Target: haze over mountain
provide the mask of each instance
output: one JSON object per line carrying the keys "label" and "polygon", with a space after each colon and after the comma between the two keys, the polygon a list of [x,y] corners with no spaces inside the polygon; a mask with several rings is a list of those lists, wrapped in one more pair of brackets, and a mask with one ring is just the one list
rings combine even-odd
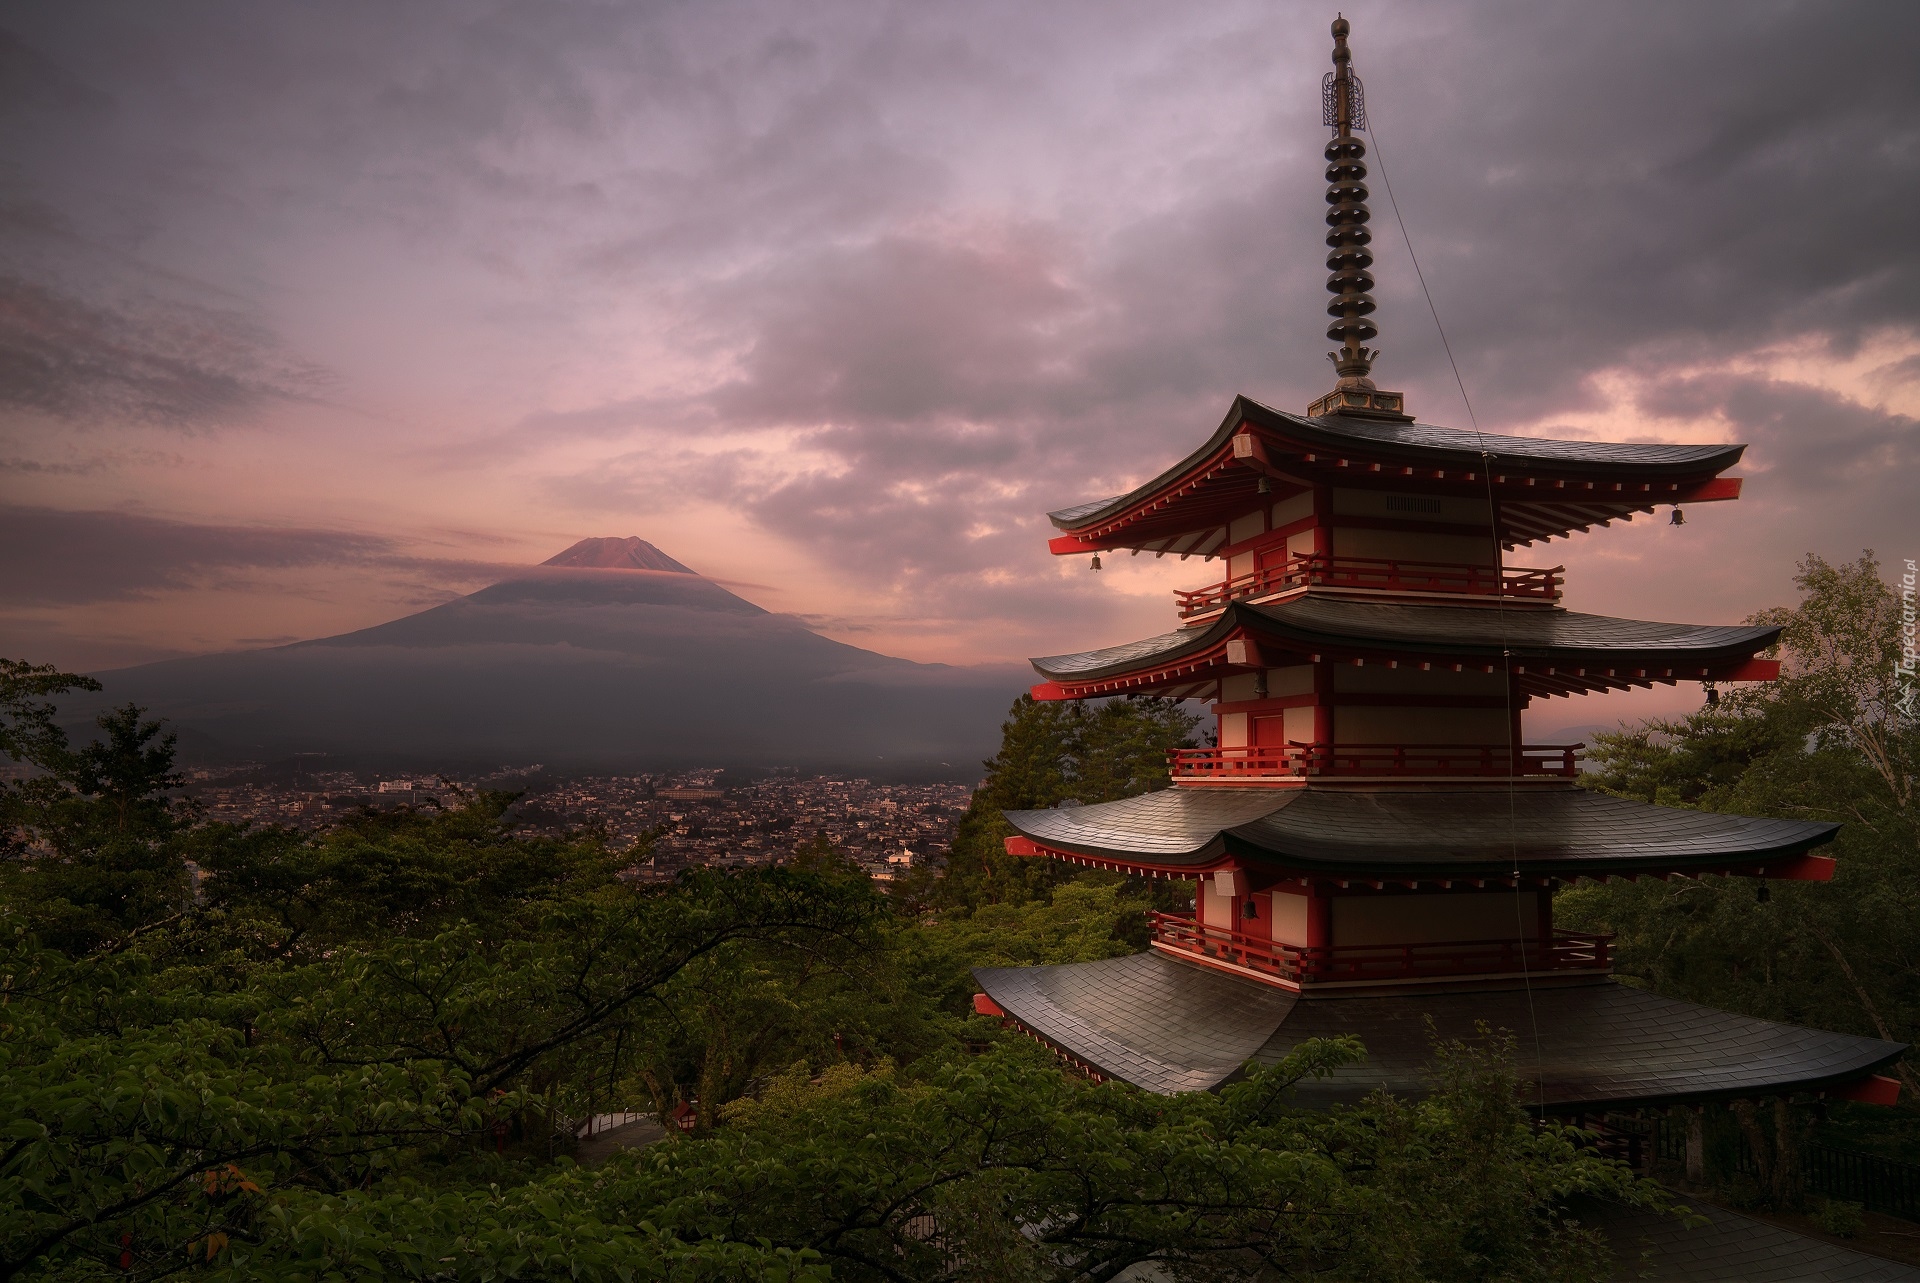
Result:
{"label": "haze over mountain", "polygon": [[104,703],[138,702],[172,722],[188,755],[209,760],[262,759],[308,751],[448,765],[538,761],[569,768],[635,769],[694,764],[920,770],[946,766],[963,776],[994,751],[1004,710],[1031,677],[1012,665],[970,668],[914,663],[831,640],[722,588],[640,538],[583,540],[540,566],[443,605],[360,631],[268,649],[199,656],[102,673]]}

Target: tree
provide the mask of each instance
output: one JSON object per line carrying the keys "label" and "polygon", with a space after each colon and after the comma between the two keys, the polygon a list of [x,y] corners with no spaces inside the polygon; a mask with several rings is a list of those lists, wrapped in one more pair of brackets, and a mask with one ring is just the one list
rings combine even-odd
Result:
{"label": "tree", "polygon": [[1167,756],[1171,749],[1191,746],[1198,719],[1175,702],[1156,698],[1122,699],[1091,706],[1077,701],[1037,701],[1024,694],[1016,700],[1004,725],[1001,750],[985,764],[987,774],[957,826],[948,868],[932,898],[945,909],[1046,899],[1054,886],[1073,877],[1072,871],[1054,862],[1017,859],[1004,853],[1004,840],[1012,831],[1000,814],[1005,811],[1110,801],[1167,786],[1170,780]]}
{"label": "tree", "polygon": [[950,1057],[918,1077],[887,1067],[830,1069],[816,1078],[799,1065],[704,1142],[649,1149],[558,1183],[555,1197],[584,1203],[598,1222],[654,1224],[687,1240],[755,1240],[819,1256],[841,1280],[1107,1280],[1130,1266],[1157,1262],[1182,1279],[1240,1279],[1255,1273],[1396,1280],[1597,1279],[1611,1275],[1611,1253],[1558,1210],[1567,1195],[1583,1192],[1650,1201],[1626,1170],[1579,1147],[1565,1128],[1529,1126],[1509,1064],[1511,1048],[1496,1041],[1438,1047],[1434,1095],[1413,1104],[1378,1096],[1357,1109],[1317,1114],[1290,1104],[1291,1084],[1362,1054],[1351,1042],[1312,1043],[1220,1092],[1156,1098],[1124,1084],[1091,1084],[1061,1073],[1041,1051],[1014,1041],[978,1057]]}
{"label": "tree", "polygon": [[14,762],[26,762],[47,772],[61,767],[68,740],[55,720],[56,708],[46,698],[78,690],[99,691],[102,686],[92,678],[60,671],[54,665],[35,665],[25,661],[0,658],[0,749]]}
{"label": "tree", "polygon": [[36,932],[43,940],[75,953],[105,947],[181,910],[188,895],[188,872],[178,844],[181,827],[171,792],[184,781],[174,770],[174,737],[132,703],[101,715],[95,723],[107,736],[73,751],[44,706],[13,719],[12,739],[34,755],[45,774],[11,794],[8,807],[14,838],[5,872],[11,894],[34,907]]}
{"label": "tree", "polygon": [[545,1155],[561,1120],[590,1110],[598,1077],[630,1073],[649,1019],[677,979],[711,955],[741,944],[804,950],[823,938],[870,944],[876,902],[870,894],[782,870],[691,874],[670,888],[623,886],[553,904],[527,938],[498,938],[468,922],[427,937],[336,947],[310,963],[257,968],[222,983],[219,967],[179,965],[156,971],[151,955],[132,950],[74,961],[36,947],[21,931],[0,968],[8,983],[0,1110],[8,1128],[0,1162],[0,1278],[50,1260],[112,1260],[128,1235],[143,1273],[153,1272],[214,1232],[234,1241],[263,1234],[271,1205],[302,1190],[413,1189],[422,1180],[459,1183],[487,1175],[489,1141],[525,1140]]}
{"label": "tree", "polygon": [[[34,855],[9,870],[0,907],[0,1277],[315,1279],[395,1275],[441,1279],[759,1279],[1109,1278],[1132,1263],[1158,1262],[1191,1278],[1242,1277],[1250,1268],[1383,1279],[1590,1278],[1603,1260],[1594,1237],[1565,1218],[1563,1198],[1578,1191],[1645,1197],[1623,1169],[1524,1119],[1499,1045],[1439,1049],[1433,1098],[1310,1115],[1287,1103],[1290,1083],[1362,1053],[1351,1043],[1320,1044],[1219,1094],[1166,1098],[1066,1076],[1038,1047],[965,1010],[971,961],[1074,961],[1124,951],[1142,899],[1117,877],[1059,885],[1050,897],[979,905],[931,924],[893,916],[867,877],[819,841],[782,869],[687,872],[669,886],[633,882],[594,836],[535,837],[513,827],[505,795],[482,795],[443,815],[361,816],[321,836],[209,823],[166,802],[172,744],[133,708],[103,720],[104,741],[68,757],[29,815]],[[1037,749],[1006,778],[1052,771],[1093,800],[1153,783],[1148,753],[1182,725],[1174,709],[1056,714],[1071,754],[1050,768]],[[178,904],[120,902],[111,936],[38,938],[44,927],[66,930],[78,871],[117,873],[96,854],[137,838],[162,870],[191,858],[208,878]],[[696,1097],[698,1127],[589,1172],[568,1161],[576,1119],[651,1099],[659,1109]]]}

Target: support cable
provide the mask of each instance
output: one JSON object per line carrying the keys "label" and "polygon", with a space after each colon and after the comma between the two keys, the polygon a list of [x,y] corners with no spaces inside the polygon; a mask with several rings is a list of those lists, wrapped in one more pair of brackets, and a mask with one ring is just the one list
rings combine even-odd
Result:
{"label": "support cable", "polygon": [[[1469,418],[1482,460],[1481,472],[1489,504],[1488,520],[1496,562],[1495,612],[1505,672],[1505,711],[1511,750],[1507,789],[1509,854],[1513,869],[1515,910],[1521,971],[1535,1053],[1537,1102],[1541,1119],[1545,1118],[1544,1057],[1526,947],[1526,925],[1521,898],[1521,874],[1517,835],[1517,773],[1522,757],[1522,743],[1517,727],[1513,665],[1504,594],[1504,559],[1491,466],[1491,457],[1461,372],[1393,190],[1379,138],[1376,109],[1366,125],[1380,176]],[[1542,935],[1539,946],[1544,951],[1551,947],[1551,940]],[[1540,894],[1552,894],[1550,887]]]}

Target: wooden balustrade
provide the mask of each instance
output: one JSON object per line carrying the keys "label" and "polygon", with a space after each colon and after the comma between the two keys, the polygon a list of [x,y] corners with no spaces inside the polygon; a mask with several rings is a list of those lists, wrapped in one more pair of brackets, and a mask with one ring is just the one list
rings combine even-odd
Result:
{"label": "wooden balustrade", "polygon": [[1544,938],[1455,941],[1409,944],[1302,946],[1261,940],[1227,928],[1201,925],[1190,915],[1151,913],[1153,939],[1166,947],[1272,975],[1295,984],[1414,980],[1469,975],[1502,975],[1529,972],[1610,969],[1610,934],[1558,932]]}
{"label": "wooden balustrade", "polygon": [[1236,780],[1266,777],[1287,778],[1320,775],[1409,776],[1575,777],[1584,745],[1523,745],[1516,754],[1501,745],[1310,744],[1292,742],[1282,745],[1240,746],[1175,749],[1168,752],[1172,778],[1187,781]]}
{"label": "wooden balustrade", "polygon": [[1238,599],[1268,595],[1310,585],[1385,591],[1458,594],[1550,601],[1560,598],[1563,567],[1544,569],[1510,567],[1501,569],[1475,564],[1332,556],[1324,554],[1294,554],[1280,563],[1195,590],[1175,590],[1176,602],[1182,619],[1217,610]]}

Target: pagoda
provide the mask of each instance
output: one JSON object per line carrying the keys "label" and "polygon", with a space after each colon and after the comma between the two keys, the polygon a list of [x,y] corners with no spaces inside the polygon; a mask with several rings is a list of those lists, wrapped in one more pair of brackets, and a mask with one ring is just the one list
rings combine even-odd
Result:
{"label": "pagoda", "polygon": [[977,1010],[1016,1025],[1086,1073],[1165,1093],[1216,1088],[1314,1037],[1357,1035],[1367,1059],[1298,1089],[1308,1104],[1422,1089],[1433,1037],[1471,1037],[1481,1023],[1512,1031],[1543,1108],[1569,1114],[1802,1093],[1891,1104],[1898,1084],[1878,1073],[1904,1054],[1904,1045],[1753,1019],[1663,997],[1612,979],[1608,937],[1558,928],[1554,892],[1578,879],[1711,878],[1829,880],[1835,862],[1817,852],[1839,826],[1664,808],[1587,790],[1577,784],[1581,744],[1524,744],[1520,716],[1533,701],[1684,682],[1717,685],[1775,679],[1777,627],[1660,623],[1571,612],[1562,606],[1562,568],[1509,565],[1508,552],[1670,508],[1737,499],[1742,445],[1640,445],[1499,436],[1423,424],[1370,378],[1375,357],[1364,103],[1340,20],[1323,94],[1334,387],[1298,415],[1238,396],[1217,429],[1191,453],[1133,492],[1052,512],[1058,555],[1175,554],[1218,566],[1215,582],[1175,593],[1178,627],[1143,641],[1034,660],[1040,701],[1146,695],[1211,701],[1214,743],[1172,753],[1169,788],[1110,803],[1007,813],[1009,853],[1194,884],[1194,912],[1153,914],[1150,948],[1134,956],[1076,965],[978,969]]}

